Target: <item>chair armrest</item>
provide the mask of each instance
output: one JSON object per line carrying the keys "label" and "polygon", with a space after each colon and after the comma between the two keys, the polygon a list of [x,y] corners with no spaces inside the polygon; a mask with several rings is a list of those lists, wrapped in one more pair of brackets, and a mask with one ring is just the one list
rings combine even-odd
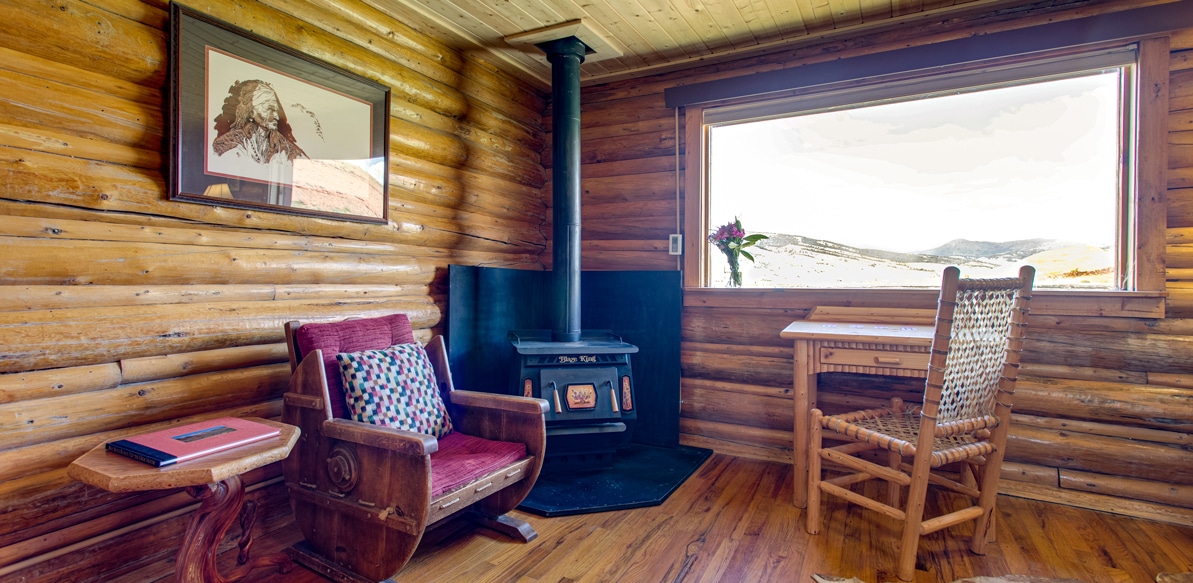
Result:
{"label": "chair armrest", "polygon": [[528,455],[541,457],[545,446],[545,420],[549,405],[544,399],[457,390],[450,393],[450,408],[454,427],[463,433],[487,439],[521,443],[526,444]]}
{"label": "chair armrest", "polygon": [[438,451],[438,440],[430,435],[343,419],[332,419],[324,422],[322,428],[324,435],[331,438],[386,450],[405,455],[425,456]]}
{"label": "chair armrest", "polygon": [[505,411],[535,415],[545,415],[549,409],[549,403],[543,399],[461,390],[456,390],[449,393],[451,403],[458,406],[469,408],[487,408]]}

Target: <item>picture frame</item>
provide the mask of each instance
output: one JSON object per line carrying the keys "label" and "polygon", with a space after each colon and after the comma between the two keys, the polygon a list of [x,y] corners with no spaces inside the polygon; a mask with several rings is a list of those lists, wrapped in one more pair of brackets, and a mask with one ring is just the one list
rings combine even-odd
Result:
{"label": "picture frame", "polygon": [[169,198],[173,200],[372,223],[388,223],[389,87],[334,66],[174,2],[171,6],[169,87],[170,117],[169,153],[170,165]]}

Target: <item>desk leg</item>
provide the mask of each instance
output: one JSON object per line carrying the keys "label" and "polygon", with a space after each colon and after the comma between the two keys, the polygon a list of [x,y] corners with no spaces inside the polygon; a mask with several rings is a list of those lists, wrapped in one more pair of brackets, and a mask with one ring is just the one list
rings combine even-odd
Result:
{"label": "desk leg", "polygon": [[[216,484],[186,488],[187,492],[202,502],[192,519],[176,559],[176,583],[232,583],[241,579],[253,569],[261,566],[277,565],[282,573],[290,571],[292,563],[288,555],[281,553],[261,557],[248,561],[247,551],[251,543],[251,532],[252,520],[241,521],[251,529],[242,534],[240,564],[227,576],[220,575],[217,564],[218,548],[228,529],[240,514],[244,503],[244,490],[240,476],[234,476]],[[250,511],[255,511],[255,507],[250,506]]]}
{"label": "desk leg", "polygon": [[796,340],[794,344],[794,388],[793,401],[794,405],[793,458],[794,477],[793,484],[793,504],[799,508],[807,508],[808,469],[808,451],[810,410],[816,406],[816,377],[813,350],[813,342],[808,340]]}

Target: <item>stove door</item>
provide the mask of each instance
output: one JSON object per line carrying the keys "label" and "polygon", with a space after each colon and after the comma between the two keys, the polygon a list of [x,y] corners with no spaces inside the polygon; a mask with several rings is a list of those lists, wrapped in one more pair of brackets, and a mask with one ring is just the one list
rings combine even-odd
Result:
{"label": "stove door", "polygon": [[617,420],[621,418],[617,401],[617,369],[612,367],[569,367],[542,369],[540,373],[541,397],[547,400],[551,405],[547,420],[558,423],[568,421],[587,422]]}

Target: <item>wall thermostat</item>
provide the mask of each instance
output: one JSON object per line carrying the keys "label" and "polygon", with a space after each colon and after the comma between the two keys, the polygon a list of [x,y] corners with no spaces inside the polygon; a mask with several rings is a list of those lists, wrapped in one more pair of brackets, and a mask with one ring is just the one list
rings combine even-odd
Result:
{"label": "wall thermostat", "polygon": [[669,255],[682,255],[682,234],[669,234]]}

